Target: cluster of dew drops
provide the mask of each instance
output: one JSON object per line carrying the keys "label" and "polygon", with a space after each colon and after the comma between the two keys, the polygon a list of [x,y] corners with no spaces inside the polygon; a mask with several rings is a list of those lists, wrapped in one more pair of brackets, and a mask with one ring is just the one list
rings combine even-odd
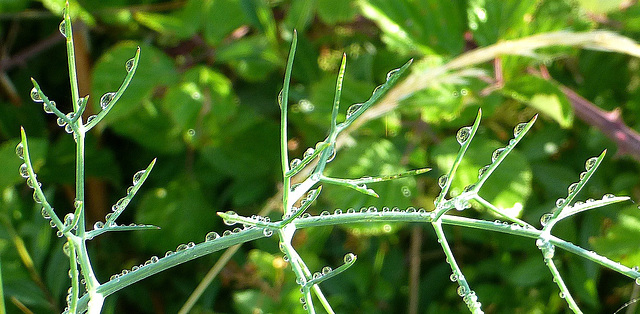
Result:
{"label": "cluster of dew drops", "polygon": [[[38,204],[42,204],[43,201],[40,197],[36,188],[36,184],[40,188],[43,185],[35,179],[35,174],[33,180],[29,177],[28,167],[26,163],[22,163],[19,168],[19,172],[22,177],[26,180],[28,187],[34,189],[33,196],[34,201]],[[50,220],[50,225],[53,229],[56,227],[55,222],[51,220],[51,216],[44,206],[41,209],[41,213],[44,219]],[[16,147],[16,154],[20,159],[24,159],[24,147],[22,143],[19,143]],[[68,213],[64,218],[64,225],[69,226],[73,223],[74,215],[73,213]],[[57,234],[58,237],[62,237],[63,235],[62,231],[58,229]],[[80,202],[77,201],[73,203],[75,207],[80,206]]]}
{"label": "cluster of dew drops", "polygon": [[[542,216],[540,220],[542,227],[546,226],[553,217],[555,212],[561,208],[565,205],[566,199],[564,198],[558,198],[555,203],[555,207],[551,213],[547,213]],[[581,181],[585,179],[588,173],[595,165],[597,161],[598,157],[591,157],[586,161],[585,166],[586,171],[580,172],[579,178]],[[575,182],[568,186],[568,195],[570,195],[576,191],[579,186],[581,182]],[[573,206],[580,206],[586,203],[591,203],[595,201],[594,199],[590,198],[584,202],[580,201],[576,201]],[[616,196],[612,194],[606,194],[602,196],[602,200],[610,199]]]}
{"label": "cluster of dew drops", "polygon": [[[134,174],[132,182],[133,182],[133,185],[127,188],[127,195],[119,199],[112,207],[112,213],[108,213],[105,217],[105,221],[110,221],[114,214],[118,214],[124,210],[129,203],[132,197],[133,197],[134,187],[140,183],[143,177],[146,173],[146,170],[140,170]],[[98,221],[93,224],[94,230],[98,230],[104,228],[105,223],[101,221]],[[109,228],[110,227],[118,226],[115,222],[110,222]],[[132,227],[139,226],[144,226],[142,225],[137,225],[134,223],[128,225]]]}
{"label": "cluster of dew drops", "polygon": [[[49,101],[49,105],[44,101],[35,87],[33,87],[30,93],[32,100],[37,103],[44,103],[43,105],[45,113],[51,114],[55,112],[52,108],[56,108],[56,101]],[[115,92],[106,92],[100,99],[100,106],[102,110],[106,109],[114,98],[116,94]],[[67,124],[65,120],[59,117],[56,122],[57,122],[58,126],[63,127],[67,133],[72,133],[73,131],[72,127]],[[135,63],[135,58],[130,58],[125,64],[125,70],[130,73]],[[64,20],[59,25],[59,31],[66,39],[66,24]],[[87,118],[86,124],[90,124],[98,115],[92,115]],[[65,116],[70,120],[75,118],[75,112],[70,112]],[[84,98],[80,98],[77,103],[78,107],[87,99]]]}

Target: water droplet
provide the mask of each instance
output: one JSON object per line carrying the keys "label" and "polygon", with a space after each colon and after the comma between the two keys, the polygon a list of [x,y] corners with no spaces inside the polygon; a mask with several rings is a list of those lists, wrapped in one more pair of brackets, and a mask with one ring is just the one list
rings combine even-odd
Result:
{"label": "water droplet", "polygon": [[559,208],[563,206],[565,202],[565,199],[563,198],[559,198],[557,199],[555,204],[557,208]]}
{"label": "water droplet", "polygon": [[191,248],[195,247],[195,243],[194,242],[190,242],[188,243],[187,244],[187,248]]}
{"label": "water droplet", "polygon": [[353,253],[349,253],[345,255],[343,260],[346,264],[350,263],[354,261],[356,257]]}
{"label": "water droplet", "polygon": [[59,30],[63,37],[64,35],[65,39],[67,37],[66,34],[66,26],[65,19],[64,21],[63,19],[59,25]]}
{"label": "water droplet", "polygon": [[117,93],[112,92],[108,92],[103,95],[100,100],[100,105],[103,110],[106,109],[109,104],[112,100],[116,94]]}
{"label": "water droplet", "polygon": [[454,273],[450,275],[450,279],[452,282],[456,282],[458,280],[458,276]]}
{"label": "water droplet", "polygon": [[314,148],[306,148],[308,149],[304,152],[303,157],[305,159],[310,157],[314,154],[315,150]]}
{"label": "water droplet", "polygon": [[183,251],[187,249],[189,247],[185,244],[181,244],[177,246],[176,251],[177,252]]}
{"label": "water droplet", "polygon": [[332,268],[328,266],[326,266],[322,268],[322,274],[325,275],[329,274],[332,270]]}
{"label": "water droplet", "polygon": [[51,219],[51,218],[49,214],[44,207],[41,209],[41,213],[43,217],[43,218],[47,219]]}
{"label": "water droplet", "polygon": [[283,98],[283,89],[281,89],[277,97],[277,101],[280,108],[282,108]]}
{"label": "water droplet", "polygon": [[156,256],[152,256],[149,261],[152,263],[155,263],[159,261],[159,258]]}
{"label": "water droplet", "polygon": [[171,251],[167,251],[165,254],[165,257],[168,257],[174,254],[175,253]]}
{"label": "water droplet", "polygon": [[65,132],[70,133],[74,132],[73,131],[73,127],[72,129],[71,125],[67,124],[66,126],[65,124]]}
{"label": "water droplet", "polygon": [[53,109],[51,109],[56,107],[56,105],[55,101],[50,101],[48,105],[46,102],[43,104],[43,108],[44,112],[49,114],[53,113]]}
{"label": "water droplet", "polygon": [[590,198],[586,200],[586,203],[591,203],[595,201],[594,199]]}
{"label": "water droplet", "polygon": [[95,230],[102,229],[104,227],[104,223],[100,221],[98,221],[94,223],[94,228]]}
{"label": "water droplet", "polygon": [[346,119],[348,119],[359,110],[362,106],[362,104],[360,103],[356,104],[354,104],[349,107],[346,114]]}
{"label": "water droplet", "polygon": [[390,71],[389,71],[386,76],[386,81],[390,80],[399,70],[400,69],[395,69]]}
{"label": "water droplet", "polygon": [[232,232],[229,230],[225,230],[223,233],[222,237],[223,235],[223,237],[226,236],[232,235]]}
{"label": "water droplet", "polygon": [[323,276],[322,275],[320,272],[315,272],[312,277],[314,279],[318,279]]}
{"label": "water droplet", "polygon": [[146,170],[141,170],[137,172],[136,172],[133,177],[133,185],[134,185],[138,184],[146,172]]}
{"label": "water droplet", "polygon": [[329,216],[330,214],[329,212],[325,210],[326,211],[322,211],[320,215],[321,216]]}
{"label": "water droplet", "polygon": [[610,199],[615,197],[615,195],[613,194],[605,194],[602,199],[604,200],[605,199]]}
{"label": "water droplet", "polygon": [[568,188],[568,194],[571,194],[575,192],[578,186],[578,183],[572,183]]}
{"label": "water droplet", "polygon": [[69,213],[65,215],[64,219],[64,223],[65,227],[71,226],[75,217],[73,213]]}
{"label": "water droplet", "polygon": [[514,137],[516,137],[526,128],[527,124],[528,123],[521,123],[517,125],[516,126],[514,129]]}
{"label": "water droplet", "polygon": [[300,217],[303,218],[310,218],[311,216],[311,214],[309,213],[305,213]]}
{"label": "water droplet", "polygon": [[135,60],[136,59],[132,58],[128,60],[125,64],[125,68],[127,72],[130,72],[133,68]]}
{"label": "water droplet", "polygon": [[457,211],[462,211],[470,207],[470,206],[469,202],[466,199],[458,197],[454,200],[454,205]]}
{"label": "water droplet", "polygon": [[128,198],[120,198],[116,204],[119,208],[119,209],[123,209],[127,206],[130,201]]}
{"label": "water droplet", "polygon": [[42,201],[38,195],[36,190],[35,192],[34,190],[33,197],[34,201],[37,203],[42,203]]}
{"label": "water droplet", "polygon": [[462,297],[466,295],[467,293],[467,289],[463,286],[459,286],[457,290],[458,295]]}
{"label": "water droplet", "polygon": [[636,285],[640,285],[640,277],[637,277],[635,280]]}
{"label": "water droplet", "polygon": [[540,220],[541,224],[543,227],[546,226],[553,216],[552,214],[548,213],[543,215],[542,215]]}
{"label": "water droplet", "polygon": [[205,237],[205,242],[212,241],[217,239],[221,236],[216,232],[212,231],[208,233],[207,233]]}
{"label": "water droplet", "polygon": [[38,91],[35,87],[33,87],[30,93],[31,97],[31,99],[35,102],[43,102],[43,100]]}
{"label": "water droplet", "polygon": [[[22,143],[18,143],[15,150],[16,154],[20,159],[24,159],[24,147]],[[26,165],[25,166],[26,168]]]}
{"label": "water droplet", "polygon": [[446,184],[448,179],[448,175],[447,174],[443,174],[445,175],[440,176],[438,180],[438,184],[441,189],[445,187]]}
{"label": "water droplet", "polygon": [[469,192],[470,191],[474,189],[475,188],[475,184],[471,184],[464,187],[466,188],[463,189],[463,193]]}
{"label": "water droplet", "polygon": [[290,161],[290,168],[292,169],[297,167],[298,166],[302,163],[300,159],[294,158],[294,159]]}
{"label": "water droplet", "polygon": [[57,118],[56,123],[57,121],[58,126],[62,126],[61,127],[65,125],[67,123],[61,118]]}
{"label": "water droplet", "polygon": [[63,246],[63,251],[66,256],[70,256],[70,247],[69,242],[65,242]]}
{"label": "water droplet", "polygon": [[587,160],[585,164],[585,169],[588,171],[592,169],[595,165],[597,161],[598,158],[596,157],[592,157]]}
{"label": "water droplet", "polygon": [[493,153],[491,158],[492,162],[495,162],[500,156],[503,152],[504,152],[505,148],[497,148]]}
{"label": "water droplet", "polygon": [[460,129],[459,129],[456,135],[456,139],[460,145],[464,145],[470,137],[472,128],[470,127],[464,127]]}
{"label": "water droplet", "polygon": [[480,178],[486,173],[489,168],[489,166],[485,166],[481,168],[480,168],[478,172],[478,178]]}
{"label": "water droplet", "polygon": [[119,274],[115,274],[110,277],[110,281],[117,280],[119,280],[119,276],[120,278]]}
{"label": "water droplet", "polygon": [[273,234],[273,230],[269,229],[265,229],[267,228],[263,229],[263,233],[265,237],[271,237]]}
{"label": "water droplet", "polygon": [[64,235],[62,231],[58,230],[56,233],[56,236],[60,238],[64,236],[62,235]]}

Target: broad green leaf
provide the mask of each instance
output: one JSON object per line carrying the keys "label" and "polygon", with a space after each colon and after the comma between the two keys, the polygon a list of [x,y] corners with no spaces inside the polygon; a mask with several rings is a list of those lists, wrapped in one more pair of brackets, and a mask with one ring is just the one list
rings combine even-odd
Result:
{"label": "broad green leaf", "polygon": [[467,9],[467,17],[470,29],[473,33],[474,40],[478,42],[481,46],[486,46],[495,43],[501,39],[512,39],[529,33],[529,21],[526,19],[532,19],[534,13],[539,2],[532,0],[470,0]]}
{"label": "broad green leaf", "polygon": [[640,236],[640,215],[637,208],[635,206],[618,212],[615,223],[607,229],[604,235],[591,238],[589,242],[593,247],[595,251],[615,261],[619,261],[622,265],[640,265],[640,253],[637,240]]}
{"label": "broad green leaf", "polygon": [[[521,217],[522,209],[526,204],[527,199],[532,192],[532,175],[528,160],[515,148],[485,183],[479,191],[479,195],[500,209],[508,211],[510,215]],[[476,135],[467,152],[460,165],[451,185],[450,194],[459,195],[467,185],[474,184],[478,179],[478,170],[491,162],[491,157],[494,150],[504,146],[495,141]],[[450,137],[441,142],[432,150],[432,158],[437,166],[436,170],[445,174],[453,164],[460,146],[454,138]]]}
{"label": "broad green leaf", "polygon": [[201,26],[203,18],[203,12],[206,12],[203,7],[207,8],[210,1],[194,0],[189,0],[180,10],[172,12],[168,14],[163,14],[140,11],[134,14],[134,19],[143,25],[163,35],[185,39],[192,37],[198,31]]}
{"label": "broad green leaf", "polygon": [[135,75],[127,89],[103,121],[102,126],[113,123],[131,115],[133,111],[138,111],[143,102],[152,99],[154,88],[173,84],[176,80],[177,74],[172,60],[160,50],[152,46],[133,42],[127,41],[116,45],[100,56],[92,72],[92,83],[91,94],[94,112],[101,110],[99,101],[104,93],[117,91],[126,74],[125,63],[134,56],[137,46],[141,47],[140,61]]}
{"label": "broad green leaf", "polygon": [[544,115],[556,121],[562,128],[571,128],[574,116],[572,107],[569,101],[562,91],[553,83],[536,76],[524,76],[507,83],[504,90],[505,94],[534,108]]}
{"label": "broad green leaf", "polygon": [[378,0],[358,1],[362,15],[374,21],[383,32],[383,39],[392,49],[403,53],[416,52],[423,54],[441,54],[456,55],[463,51],[464,44],[465,19],[463,9],[465,5],[465,1],[455,0],[448,1],[430,0],[409,1],[405,0],[392,1]]}
{"label": "broad green leaf", "polygon": [[206,67],[195,67],[184,73],[179,84],[172,85],[168,90],[164,98],[162,107],[182,134],[196,138],[200,142],[208,142],[217,137],[223,136],[226,132],[226,127],[232,122],[237,110],[238,103],[233,91],[231,83],[225,76]]}
{"label": "broad green leaf", "polygon": [[252,81],[262,80],[279,66],[281,62],[278,52],[264,36],[250,36],[220,46],[216,56],[218,61],[229,65],[240,75],[246,79]]}
{"label": "broad green leaf", "polygon": [[213,0],[209,6],[205,6],[203,35],[206,41],[209,45],[216,46],[220,44],[225,37],[229,35],[232,31],[245,24],[249,23],[240,1],[234,0]]}

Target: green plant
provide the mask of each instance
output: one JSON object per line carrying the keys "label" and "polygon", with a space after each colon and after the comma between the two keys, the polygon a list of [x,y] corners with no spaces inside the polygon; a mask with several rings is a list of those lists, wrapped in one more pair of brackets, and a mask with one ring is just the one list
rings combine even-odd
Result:
{"label": "green plant", "polygon": [[[324,174],[325,167],[335,157],[337,136],[349,126],[387,92],[406,72],[411,62],[389,73],[386,83],[377,88],[370,99],[364,103],[348,107],[345,122],[337,123],[346,59],[343,55],[337,81],[329,134],[326,139],[306,151],[302,159],[289,160],[287,148],[287,115],[291,73],[297,40],[294,34],[286,70],[284,86],[279,101],[281,112],[281,161],[283,177],[282,203],[284,210],[282,221],[272,222],[264,217],[243,217],[233,212],[219,213],[228,225],[241,223],[245,227],[225,231],[221,237],[215,231],[206,235],[205,242],[182,244],[173,252],[169,251],[163,258],[152,257],[145,263],[112,276],[108,282],[100,283],[94,274],[86,246],[87,241],[107,231],[122,231],[157,228],[149,225],[118,226],[115,221],[144,182],[155,163],[155,159],[146,169],[134,174],[133,184],[124,197],[114,205],[112,213],[94,225],[92,231],[87,228],[84,216],[84,142],[86,133],[105,117],[131,81],[138,64],[140,51],[136,52],[135,57],[124,64],[128,73],[118,92],[104,94],[100,101],[102,112],[83,123],[81,116],[87,104],[87,98],[80,98],[77,85],[71,24],[67,9],[60,31],[66,36],[73,105],[73,112],[65,115],[47,98],[34,80],[33,101],[44,103],[44,111],[58,116],[58,124],[74,136],[76,144],[76,195],[73,212],[60,218],[47,201],[31,164],[26,136],[23,129],[21,142],[16,148],[16,154],[25,160],[20,172],[34,192],[34,200],[42,205],[44,218],[50,219],[59,236],[68,239],[63,250],[69,255],[71,284],[68,300],[68,311],[72,313],[80,311],[99,312],[105,297],[131,284],[176,265],[231,246],[276,234],[279,239],[280,247],[291,266],[302,291],[301,303],[309,313],[315,312],[312,291],[328,313],[333,311],[318,284],[337,275],[354,265],[357,257],[350,253],[345,255],[344,264],[333,269],[328,266],[313,272],[298,254],[291,241],[297,229],[335,225],[349,225],[371,222],[407,222],[430,223],[433,227],[452,270],[451,279],[459,284],[458,292],[472,312],[481,312],[481,304],[458,266],[441,225],[447,224],[512,234],[533,239],[542,253],[545,262],[559,287],[561,296],[575,313],[580,311],[554,264],[553,258],[556,246],[632,278],[639,278],[638,270],[628,268],[552,235],[551,230],[558,221],[580,212],[610,204],[625,201],[630,198],[606,195],[599,201],[574,202],[576,196],[591,177],[604,158],[605,152],[588,160],[578,182],[569,186],[567,197],[557,201],[555,210],[541,217],[542,229],[538,229],[495,206],[480,196],[479,192],[492,174],[531,128],[536,118],[515,127],[513,139],[504,147],[493,152],[490,165],[480,169],[477,182],[466,187],[462,193],[447,198],[455,174],[479,127],[481,115],[480,110],[473,125],[459,130],[456,139],[461,147],[448,171],[438,181],[441,191],[435,202],[435,210],[414,209],[364,208],[358,211],[351,209],[344,212],[337,210],[332,214],[325,210],[318,217],[305,213],[322,192],[321,183],[343,186],[370,196],[379,196],[368,184],[423,173],[429,169],[421,169],[393,175],[347,179],[334,178]],[[482,207],[509,222],[465,218],[445,214],[454,209],[462,212],[473,204]],[[292,179],[296,174],[304,178],[299,185],[292,184]],[[88,293],[81,296],[83,279]]]}

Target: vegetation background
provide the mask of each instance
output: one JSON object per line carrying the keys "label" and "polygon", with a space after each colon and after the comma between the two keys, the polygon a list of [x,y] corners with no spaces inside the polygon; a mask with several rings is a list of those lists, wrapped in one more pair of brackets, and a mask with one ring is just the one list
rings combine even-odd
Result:
{"label": "vegetation background", "polygon": [[[289,151],[293,159],[327,135],[336,74],[344,51],[348,57],[342,107],[367,100],[374,87],[383,82],[388,71],[415,57],[414,70],[429,71],[472,49],[545,32],[607,30],[640,40],[640,7],[636,0],[397,0],[189,0],[183,1],[75,0],[71,2],[81,95],[92,95],[86,115],[99,110],[100,95],[117,89],[124,76],[124,65],[140,45],[142,51],[137,75],[104,124],[90,133],[87,140],[88,226],[101,219],[130,184],[130,177],[157,156],[155,169],[120,221],[159,225],[163,230],[104,234],[90,245],[94,268],[100,281],[186,242],[203,240],[206,233],[227,228],[214,212],[232,210],[247,216],[268,208],[273,221],[282,216],[276,201],[281,177],[278,151],[279,113],[277,102],[293,28],[300,34],[292,84]],[[490,159],[491,152],[510,138],[514,125],[542,113],[533,129],[483,191],[493,203],[520,213],[521,218],[539,227],[539,217],[550,210],[583,169],[585,160],[606,148],[611,152],[580,198],[599,198],[607,192],[640,200],[639,149],[636,131],[640,129],[640,60],[624,54],[557,46],[520,56],[504,56],[440,78],[404,99],[396,110],[364,124],[352,134],[327,170],[348,177],[383,174],[424,167],[435,169],[425,175],[372,186],[381,196],[379,200],[337,187],[326,187],[313,212],[369,206],[423,207],[429,211],[439,191],[437,180],[457,152],[456,130],[471,123],[480,107],[485,112],[481,128],[453,187],[459,192]],[[68,264],[61,250],[63,243],[47,225],[17,170],[21,162],[14,154],[21,124],[29,134],[33,160],[50,201],[61,214],[73,208],[73,139],[29,97],[32,76],[62,111],[71,110],[65,49],[58,27],[64,2],[60,0],[0,0],[0,260],[7,311],[17,313],[22,305],[37,313],[61,311],[68,286]],[[322,286],[334,308],[343,313],[454,313],[467,311],[449,280],[450,269],[429,225],[368,225],[300,230],[294,244],[311,268],[339,265],[346,251],[360,256],[355,266]],[[559,313],[568,312],[533,240],[455,227],[446,229],[463,270],[488,313]],[[242,246],[197,303],[194,313],[302,313],[298,288],[273,239],[264,239]],[[640,214],[634,203],[591,212],[558,224],[555,234],[627,265],[640,265]],[[140,282],[106,299],[104,313],[176,313],[220,255],[214,254]],[[640,292],[632,280],[564,252],[555,253],[566,282],[585,312],[612,313]],[[611,125],[584,118],[585,109],[602,108],[598,116],[620,127],[621,122],[632,128],[626,138],[610,139]],[[480,210],[466,210],[463,214],[494,220]]]}

